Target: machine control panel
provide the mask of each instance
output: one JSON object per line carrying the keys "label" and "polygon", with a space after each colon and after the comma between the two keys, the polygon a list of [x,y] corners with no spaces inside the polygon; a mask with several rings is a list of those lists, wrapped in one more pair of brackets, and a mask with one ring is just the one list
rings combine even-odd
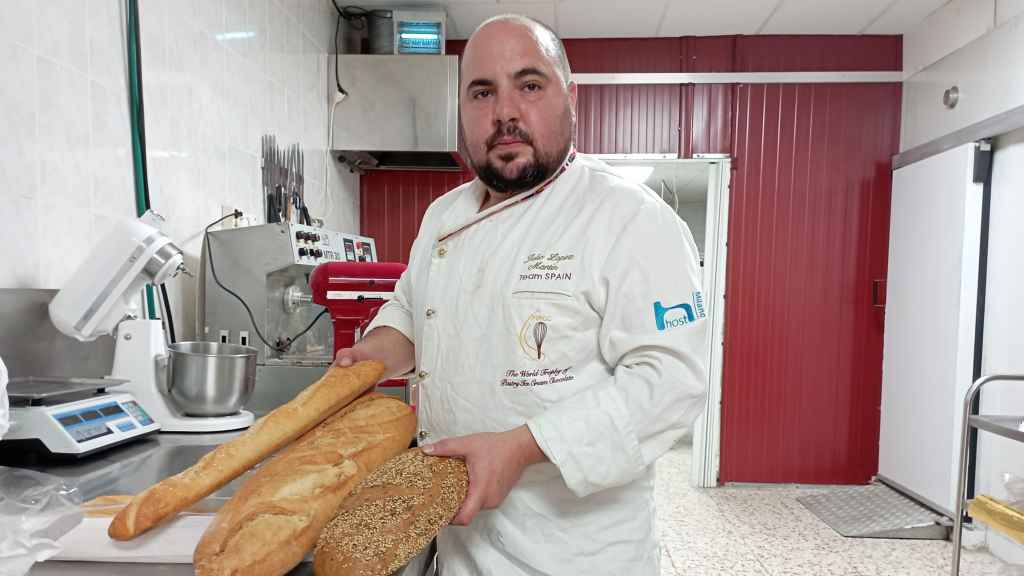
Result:
{"label": "machine control panel", "polygon": [[334,261],[377,262],[375,243],[373,239],[367,237],[322,229],[303,225],[290,224],[292,251],[296,263],[313,265]]}

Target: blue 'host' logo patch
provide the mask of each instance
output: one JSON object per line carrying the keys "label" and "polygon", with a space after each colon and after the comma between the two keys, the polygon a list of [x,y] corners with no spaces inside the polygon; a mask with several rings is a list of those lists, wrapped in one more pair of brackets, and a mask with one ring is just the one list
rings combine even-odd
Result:
{"label": "blue 'host' logo patch", "polygon": [[654,315],[658,331],[664,331],[687,325],[697,320],[705,317],[705,313],[702,293],[696,290],[693,294],[691,303],[683,303],[667,307],[659,301],[654,302]]}

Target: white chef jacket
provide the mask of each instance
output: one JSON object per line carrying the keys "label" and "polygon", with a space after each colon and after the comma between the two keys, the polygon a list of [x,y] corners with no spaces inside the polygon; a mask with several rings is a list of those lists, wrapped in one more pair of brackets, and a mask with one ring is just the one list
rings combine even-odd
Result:
{"label": "white chef jacket", "polygon": [[550,462],[530,466],[499,508],[480,512],[469,527],[446,527],[437,539],[442,575],[658,575],[660,554],[656,536],[652,464],[682,436],[705,404],[705,314],[695,242],[685,223],[650,189],[624,180],[599,160],[579,154],[548,185],[515,196],[480,213],[487,189],[476,179],[449,192],[429,206],[411,251],[409,266],[397,284],[393,300],[384,305],[368,330],[385,325],[399,330],[414,343],[419,385],[418,424],[422,443],[480,432],[501,432],[526,424]]}

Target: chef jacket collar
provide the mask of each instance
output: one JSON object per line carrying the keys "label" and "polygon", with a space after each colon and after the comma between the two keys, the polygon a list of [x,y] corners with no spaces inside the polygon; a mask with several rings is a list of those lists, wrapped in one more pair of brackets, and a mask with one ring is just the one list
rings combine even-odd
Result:
{"label": "chef jacket collar", "polygon": [[[479,222],[489,217],[537,196],[552,186],[555,182],[572,164],[576,157],[576,150],[572,146],[559,169],[543,182],[529,191],[514,195],[507,199],[483,211],[478,211],[468,218],[443,229],[437,240],[440,243],[465,230]],[[473,181],[471,190],[467,191],[469,196],[478,206],[482,205],[487,193],[487,189],[478,178]]]}

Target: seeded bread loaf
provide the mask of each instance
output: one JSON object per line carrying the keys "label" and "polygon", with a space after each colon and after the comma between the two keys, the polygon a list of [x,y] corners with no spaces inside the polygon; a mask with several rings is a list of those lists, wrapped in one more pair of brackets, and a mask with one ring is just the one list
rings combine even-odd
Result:
{"label": "seeded bread loaf", "polygon": [[340,504],[367,475],[408,446],[415,430],[415,416],[408,406],[396,398],[378,394],[370,394],[355,401],[279,453],[257,470],[219,511],[199,542],[193,559],[197,576],[219,576],[282,575],[298,564],[314,545],[322,529],[334,515]]}
{"label": "seeded bread loaf", "polygon": [[108,535],[115,540],[129,540],[170,518],[209,495],[314,427],[375,385],[383,375],[384,365],[375,361],[359,362],[349,368],[331,367],[321,379],[304,390],[293,399],[260,419],[238,437],[217,447],[188,469],[162,481],[134,496],[129,504],[115,516],[108,529]]}
{"label": "seeded bread loaf", "polygon": [[314,555],[314,573],[318,576],[385,576],[396,571],[421,551],[456,514],[468,490],[468,476],[464,461],[457,459],[427,456],[415,448],[404,452],[376,470],[342,504],[337,514],[320,535]]}

